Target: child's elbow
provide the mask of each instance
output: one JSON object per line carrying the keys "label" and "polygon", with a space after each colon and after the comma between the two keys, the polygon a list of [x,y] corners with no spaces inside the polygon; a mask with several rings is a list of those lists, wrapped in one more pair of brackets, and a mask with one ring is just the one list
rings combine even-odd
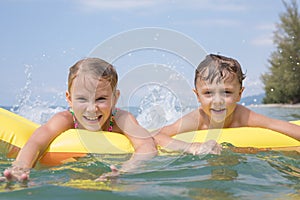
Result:
{"label": "child's elbow", "polygon": [[171,137],[166,135],[162,133],[159,133],[153,136],[153,137],[155,141],[156,145],[163,147],[168,145],[171,141],[172,140]]}
{"label": "child's elbow", "polygon": [[156,144],[154,139],[153,138],[153,142],[149,148],[149,152],[148,150],[149,156],[152,156],[153,157],[158,155],[157,145]]}
{"label": "child's elbow", "polygon": [[139,146],[135,148],[135,153],[146,156],[147,157],[153,157],[158,155],[158,152],[157,147],[154,141],[155,140],[151,140],[154,142],[151,142],[145,145],[145,144]]}

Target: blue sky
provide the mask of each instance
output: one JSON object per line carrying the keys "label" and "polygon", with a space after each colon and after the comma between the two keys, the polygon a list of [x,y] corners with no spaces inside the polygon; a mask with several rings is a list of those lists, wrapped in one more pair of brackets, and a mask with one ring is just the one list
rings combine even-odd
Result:
{"label": "blue sky", "polygon": [[[247,75],[245,82],[245,96],[263,93],[262,85],[260,78],[261,74],[267,71],[268,62],[271,52],[275,50],[275,46],[272,41],[275,24],[279,22],[279,14],[285,11],[283,3],[279,0],[221,0],[175,1],[127,0],[120,1],[84,0],[2,0],[0,4],[0,22],[1,30],[0,45],[0,72],[1,76],[0,85],[0,105],[15,105],[25,93],[33,101],[38,100],[61,104],[64,100],[68,68],[78,60],[87,56],[100,44],[117,35],[131,30],[152,27],[171,30],[184,35],[196,42],[208,53],[218,53],[235,58],[239,61]],[[144,52],[145,59],[159,61],[159,56]],[[124,72],[116,66],[121,77]],[[135,56],[142,62],[144,56]],[[125,58],[120,64],[129,64]]]}

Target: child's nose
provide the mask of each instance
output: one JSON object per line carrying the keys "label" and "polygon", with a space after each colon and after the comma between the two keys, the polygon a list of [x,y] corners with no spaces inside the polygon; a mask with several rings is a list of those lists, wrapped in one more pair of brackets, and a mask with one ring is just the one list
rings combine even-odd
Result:
{"label": "child's nose", "polygon": [[213,103],[216,105],[220,105],[224,104],[225,100],[224,102],[224,96],[220,94],[215,94],[213,98]]}
{"label": "child's nose", "polygon": [[87,111],[91,112],[95,112],[97,108],[96,109],[96,105],[95,102],[89,102],[88,106],[87,107]]}

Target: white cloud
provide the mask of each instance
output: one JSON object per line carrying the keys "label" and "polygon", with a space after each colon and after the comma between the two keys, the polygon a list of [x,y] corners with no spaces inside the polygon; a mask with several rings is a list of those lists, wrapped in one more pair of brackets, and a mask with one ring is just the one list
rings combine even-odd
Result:
{"label": "white cloud", "polygon": [[259,30],[274,31],[275,29],[275,24],[273,23],[271,24],[260,24],[256,26],[256,29]]}
{"label": "white cloud", "polygon": [[114,10],[139,9],[156,9],[154,11],[159,10],[157,9],[164,10],[174,9],[195,10],[221,11],[228,12],[238,12],[247,10],[247,6],[243,4],[239,3],[239,1],[227,1],[223,0],[221,3],[219,0],[204,0],[200,1],[196,0],[185,1],[183,2],[179,0],[167,1],[169,0],[77,0],[81,10],[88,11],[106,10],[104,11]]}
{"label": "white cloud", "polygon": [[248,77],[248,75],[244,82],[245,89],[243,93],[243,97],[245,97],[259,94],[264,93],[264,89],[263,88],[264,86],[262,82],[259,78],[260,77]]}
{"label": "white cloud", "polygon": [[260,32],[261,34],[255,38],[253,38],[250,42],[251,45],[258,46],[272,46],[273,44],[273,33],[275,29],[275,24],[271,23],[267,23],[263,24],[259,24],[255,26],[255,30],[256,32]]}
{"label": "white cloud", "polygon": [[262,35],[258,37],[251,40],[250,43],[251,44],[255,46],[272,46],[273,44],[273,36],[269,34],[267,35]]}
{"label": "white cloud", "polygon": [[185,25],[199,27],[204,27],[202,26],[209,27],[235,27],[240,25],[241,24],[240,21],[233,19],[225,19],[215,18],[217,19],[207,18],[209,19],[194,20],[178,21],[174,22],[175,24],[180,25]]}
{"label": "white cloud", "polygon": [[134,9],[151,7],[157,4],[158,2],[153,1],[149,0],[121,0],[78,0],[79,5],[82,10],[87,11],[106,10],[106,11],[111,10],[119,10]]}
{"label": "white cloud", "polygon": [[214,0],[204,0],[200,1],[197,0],[193,1],[185,2],[185,4],[182,4],[181,0],[179,4],[181,7],[185,7],[190,9],[199,10],[219,11],[228,12],[238,12],[247,10],[247,6],[240,4],[239,4],[238,0],[237,2],[230,0],[232,1],[228,1],[222,0],[224,1]]}

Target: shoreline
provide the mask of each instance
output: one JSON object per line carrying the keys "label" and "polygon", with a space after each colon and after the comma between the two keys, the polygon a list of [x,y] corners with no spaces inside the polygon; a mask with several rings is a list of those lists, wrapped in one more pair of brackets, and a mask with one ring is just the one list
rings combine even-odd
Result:
{"label": "shoreline", "polygon": [[300,108],[300,103],[296,104],[255,104],[247,105],[247,107],[272,107],[287,108]]}
{"label": "shoreline", "polygon": [[[246,105],[241,103],[241,105],[243,105],[247,107],[268,107],[272,108],[272,107],[276,108],[274,107],[281,108],[300,108],[300,103],[296,104],[252,104]],[[5,109],[13,107],[11,106],[6,106],[0,105],[0,108],[4,108]],[[129,107],[134,108],[138,108],[134,106],[129,106],[128,109]],[[66,107],[64,106],[56,106],[59,107]],[[197,107],[199,106],[194,106]]]}

